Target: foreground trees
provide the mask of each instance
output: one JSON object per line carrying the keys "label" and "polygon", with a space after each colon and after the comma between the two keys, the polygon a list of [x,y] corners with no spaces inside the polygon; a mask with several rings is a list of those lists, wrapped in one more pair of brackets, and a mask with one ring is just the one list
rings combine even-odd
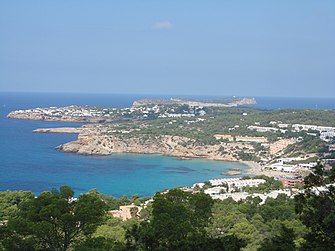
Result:
{"label": "foreground trees", "polygon": [[73,200],[74,191],[70,188],[65,186],[57,190],[52,190],[52,192],[43,192],[37,197],[26,201],[19,205],[19,211],[16,217],[10,218],[6,226],[1,228],[2,234],[2,244],[6,250],[35,250],[66,251],[71,246],[85,239],[88,235],[92,234],[103,221],[105,213],[105,203],[93,194],[82,194],[77,200]]}
{"label": "foreground trees", "polygon": [[11,217],[13,217],[17,215],[18,211],[18,206],[22,203],[28,200],[30,200],[34,198],[34,196],[32,192],[24,191],[7,191],[1,192],[0,190],[0,224],[1,222],[5,222]]}
{"label": "foreground trees", "polygon": [[[158,194],[154,197],[154,201],[152,207],[152,215],[149,221],[143,222],[138,226],[134,226],[132,230],[128,231],[127,235],[128,241],[128,249],[137,250],[197,250],[238,250],[243,244],[238,241],[232,236],[228,238],[219,238],[213,239],[207,234],[206,227],[210,224],[212,217],[212,206],[214,202],[209,196],[202,193],[195,194],[184,192],[178,189],[174,189],[164,194]],[[229,249],[225,248],[229,246]]]}
{"label": "foreground trees", "polygon": [[303,250],[335,250],[335,188],[334,184],[335,178],[335,168],[333,167],[330,172],[326,172],[322,165],[317,165],[314,170],[305,180],[305,189],[304,193],[301,193],[295,197],[296,205],[296,211],[300,216],[303,223],[308,227],[309,231],[305,238],[306,241],[303,247]]}
{"label": "foreground trees", "polygon": [[209,223],[211,215],[211,207],[213,203],[210,197],[203,194],[192,195],[191,193],[187,193],[177,189],[174,189],[165,194],[156,194],[152,208],[152,215],[150,221],[141,223],[138,227],[135,226],[128,234],[128,239],[131,244],[133,249],[148,250],[189,250],[190,243],[202,241],[205,236],[204,227]]}
{"label": "foreground trees", "polygon": [[[326,172],[322,166],[318,165],[312,174],[305,179],[305,191],[300,193],[293,199],[284,195],[280,195],[275,199],[269,198],[262,202],[259,197],[249,197],[245,200],[236,202],[231,199],[227,199],[223,201],[213,200],[207,195],[203,193],[189,193],[176,189],[156,194],[151,202],[140,212],[142,216],[124,221],[106,214],[106,208],[114,208],[119,204],[130,203],[125,198],[115,199],[94,191],[81,195],[77,201],[73,199],[73,190],[68,187],[62,187],[58,190],[43,193],[35,198],[31,193],[19,192],[0,192],[0,250],[47,251],[69,250],[74,251],[88,251],[169,250],[197,251],[208,250],[254,251],[281,250],[285,251],[296,250],[335,250],[335,190],[333,185],[328,185],[334,182],[335,172]],[[136,195],[130,200],[135,203],[139,199]]]}

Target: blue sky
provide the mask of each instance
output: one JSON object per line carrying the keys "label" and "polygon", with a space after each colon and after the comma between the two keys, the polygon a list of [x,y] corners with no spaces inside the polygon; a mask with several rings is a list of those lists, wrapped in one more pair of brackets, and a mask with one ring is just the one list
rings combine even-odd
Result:
{"label": "blue sky", "polygon": [[331,97],[335,97],[335,1],[283,0],[277,1],[201,0],[124,0],[120,1],[52,0],[0,0],[0,91],[78,92],[103,93],[175,94],[228,96],[232,95],[245,96]]}

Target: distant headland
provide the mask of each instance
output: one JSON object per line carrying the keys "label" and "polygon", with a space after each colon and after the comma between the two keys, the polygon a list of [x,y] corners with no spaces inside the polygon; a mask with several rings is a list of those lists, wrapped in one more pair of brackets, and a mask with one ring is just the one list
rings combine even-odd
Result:
{"label": "distant headland", "polygon": [[254,172],[269,169],[292,174],[308,171],[307,164],[330,155],[335,136],[335,110],[311,110],[301,109],[261,110],[242,106],[256,103],[255,98],[232,98],[216,100],[160,99],[145,99],[135,101],[131,107],[125,108],[119,108],[88,106],[77,106],[38,108],[13,111],[8,114],[8,118],[54,121],[88,122],[78,128],[41,128],[33,131],[43,133],[74,133],[79,134],[77,140],[59,145],[57,149],[67,152],[90,155],[109,155],[115,153],[135,153],[160,154],[182,158],[203,158],[230,161],[249,161],[254,168]]}
{"label": "distant headland", "polygon": [[213,99],[207,100],[201,100],[181,99],[177,98],[165,99],[145,99],[134,101],[133,106],[134,107],[152,105],[186,105],[193,106],[216,107],[231,107],[256,104],[256,99],[254,98],[244,98],[234,97],[230,97],[228,98]]}
{"label": "distant headland", "polygon": [[[207,100],[201,100],[179,99],[175,98],[167,99],[143,99],[134,101],[132,107],[128,108],[109,108],[111,107],[104,108],[92,106],[77,106],[75,105],[64,107],[37,108],[25,110],[18,110],[10,112],[7,116],[8,118],[53,121],[82,122],[92,122],[96,123],[117,121],[131,119],[141,119],[149,117],[154,118],[164,117],[165,108],[184,105],[185,106],[197,107],[198,110],[203,110],[204,107],[233,107],[247,105],[256,104],[256,98],[246,98],[232,97],[230,98],[226,98]],[[148,108],[155,106],[154,112]],[[171,113],[166,116],[175,116]],[[184,113],[182,116],[187,117],[188,115]],[[195,115],[191,113],[190,116]]]}

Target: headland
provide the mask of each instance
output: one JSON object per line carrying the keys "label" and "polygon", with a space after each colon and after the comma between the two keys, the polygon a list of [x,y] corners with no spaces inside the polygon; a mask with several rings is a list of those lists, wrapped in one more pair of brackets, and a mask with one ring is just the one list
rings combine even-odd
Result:
{"label": "headland", "polygon": [[181,158],[203,158],[226,161],[240,161],[252,166],[250,171],[254,174],[262,174],[275,175],[284,173],[290,175],[308,173],[309,167],[316,161],[325,157],[324,153],[329,153],[335,137],[335,110],[325,110],[287,109],[283,110],[267,111],[239,106],[255,103],[256,99],[246,98],[231,98],[226,100],[210,101],[200,101],[177,99],[148,99],[135,101],[132,107],[126,108],[120,108],[81,106],[38,108],[10,112],[7,118],[28,119],[35,119],[51,121],[64,121],[87,122],[79,128],[45,128],[37,129],[33,132],[51,133],[74,133],[79,134],[77,140],[59,145],[57,149],[67,152],[88,155],[108,155],[116,153],[130,153],[159,154]]}

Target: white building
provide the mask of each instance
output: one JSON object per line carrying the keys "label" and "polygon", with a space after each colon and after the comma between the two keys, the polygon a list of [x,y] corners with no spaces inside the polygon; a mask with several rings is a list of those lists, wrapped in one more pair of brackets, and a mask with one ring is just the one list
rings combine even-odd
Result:
{"label": "white building", "polygon": [[244,200],[249,196],[251,195],[246,192],[238,192],[234,193],[230,193],[218,194],[210,195],[212,199],[216,199],[223,200],[230,198],[237,202],[241,200]]}
{"label": "white building", "polygon": [[278,128],[270,127],[253,126],[248,126],[249,131],[250,130],[254,130],[258,132],[275,132],[279,130]]}
{"label": "white building", "polygon": [[210,195],[210,196],[217,195],[224,193],[227,191],[227,188],[222,186],[217,186],[215,187],[209,188],[204,190],[204,193]]}
{"label": "white building", "polygon": [[300,163],[297,165],[301,168],[305,168],[310,169],[316,166],[318,164],[315,162],[311,162],[309,163]]}
{"label": "white building", "polygon": [[296,168],[296,166],[290,165],[286,165],[279,163],[275,163],[267,167],[268,168],[275,171],[278,171],[290,173],[294,173]]}
{"label": "white building", "polygon": [[329,140],[330,142],[332,138],[335,137],[335,130],[333,131],[322,131],[320,134],[320,139],[321,139],[328,142]]}
{"label": "white building", "polygon": [[272,192],[266,194],[256,193],[250,194],[246,192],[226,193],[220,194],[216,194],[210,195],[212,199],[216,199],[223,200],[230,198],[237,202],[241,200],[245,200],[246,198],[250,196],[253,198],[259,197],[261,200],[260,205],[264,204],[267,198],[272,198],[276,199],[280,194],[284,194],[290,197],[291,196],[291,192],[289,189],[285,189],[283,190],[278,190],[270,191]]}
{"label": "white building", "polygon": [[208,181],[214,186],[220,186],[224,185],[228,187],[228,191],[230,191],[236,189],[240,189],[246,187],[253,187],[266,182],[264,179],[250,179],[232,178],[221,178],[217,179],[213,179]]}
{"label": "white building", "polygon": [[335,137],[335,127],[330,127],[313,125],[295,124],[292,126],[293,131],[299,132],[302,131],[306,131],[310,130],[319,131],[320,133],[320,139],[324,140],[325,141],[331,141],[331,139]]}
{"label": "white building", "polygon": [[197,188],[195,187],[204,188],[202,187],[206,184],[201,182],[200,183],[196,183],[192,185],[192,189]]}

